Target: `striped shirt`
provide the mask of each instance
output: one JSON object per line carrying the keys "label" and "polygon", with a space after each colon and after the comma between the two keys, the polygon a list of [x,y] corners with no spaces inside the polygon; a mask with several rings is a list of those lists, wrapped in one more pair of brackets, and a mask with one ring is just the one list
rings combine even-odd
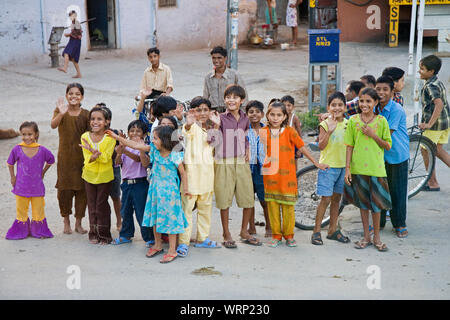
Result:
{"label": "striped shirt", "polygon": [[[255,166],[257,166],[261,167],[264,163],[265,157],[265,151],[259,135],[254,132],[256,131],[252,129],[251,125],[250,123],[250,127],[248,131],[247,138],[249,142],[250,154],[250,166],[252,173],[256,170]],[[265,127],[263,123],[260,123],[261,127]]]}

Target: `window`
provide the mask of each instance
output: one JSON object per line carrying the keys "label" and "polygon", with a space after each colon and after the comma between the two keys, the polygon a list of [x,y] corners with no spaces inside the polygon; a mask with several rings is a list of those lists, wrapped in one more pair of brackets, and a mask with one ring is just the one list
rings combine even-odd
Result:
{"label": "window", "polygon": [[177,0],[159,0],[159,5],[160,9],[162,7],[176,7],[177,5]]}

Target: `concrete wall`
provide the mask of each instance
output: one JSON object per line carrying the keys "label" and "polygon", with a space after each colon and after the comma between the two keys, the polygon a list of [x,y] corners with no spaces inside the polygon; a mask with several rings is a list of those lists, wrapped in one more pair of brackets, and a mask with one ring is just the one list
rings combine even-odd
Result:
{"label": "concrete wall", "polygon": [[379,42],[385,40],[389,19],[389,1],[385,0],[374,0],[366,6],[360,7],[343,0],[338,0],[338,5],[337,9],[338,15],[338,28],[341,29],[340,41],[365,42]]}
{"label": "concrete wall", "polygon": [[[165,50],[176,49],[190,49],[208,47],[212,47],[216,45],[224,45],[226,41],[226,34],[227,0],[178,0],[177,7],[161,8],[157,8],[156,18],[157,38],[158,47]],[[256,0],[240,0],[239,31],[239,41],[245,41],[250,22],[256,13]]]}
{"label": "concrete wall", "polygon": [[[177,7],[169,8],[158,8],[158,0],[115,0],[116,14],[116,42],[121,54],[139,53],[156,44],[163,50],[178,50],[211,47],[217,45],[225,45],[226,39],[226,0],[178,0]],[[0,0],[0,65],[30,63],[47,59],[50,65],[50,59],[43,56],[48,54],[48,40],[52,26],[67,26],[71,24],[67,14],[68,10],[75,9],[78,13],[78,18],[80,22],[87,19],[86,0]],[[250,24],[256,14],[256,0],[240,0],[239,33],[239,42],[245,41]],[[83,34],[81,52],[81,59],[85,58],[89,45],[87,24],[82,24]],[[69,39],[63,36],[61,46],[66,45]]]}

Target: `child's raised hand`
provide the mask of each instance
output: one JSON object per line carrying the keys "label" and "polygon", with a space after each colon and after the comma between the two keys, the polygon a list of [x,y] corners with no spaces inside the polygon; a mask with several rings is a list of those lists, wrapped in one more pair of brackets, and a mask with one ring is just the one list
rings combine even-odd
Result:
{"label": "child's raised hand", "polygon": [[186,117],[186,123],[189,127],[190,126],[195,123],[196,119],[195,112],[195,110],[191,109],[189,110],[188,111]]}
{"label": "child's raised hand", "polygon": [[139,95],[142,98],[140,99],[144,99],[152,93],[152,89],[149,89],[148,88],[140,90]]}
{"label": "child's raised hand", "polygon": [[327,119],[329,119],[328,122],[328,129],[329,133],[331,133],[336,129],[337,125],[337,120],[335,119],[335,115],[333,114]]}
{"label": "child's raised hand", "polygon": [[174,114],[179,121],[181,121],[183,119],[183,115],[184,111],[183,105],[179,104],[177,104],[176,108],[173,113],[174,113]]}
{"label": "child's raised hand", "polygon": [[95,153],[93,152],[97,150],[92,149],[88,141],[84,138],[82,138],[83,144],[79,144],[79,146],[91,152],[91,153]]}
{"label": "child's raised hand", "polygon": [[56,103],[56,106],[59,111],[61,114],[65,114],[68,110],[68,106],[64,103],[64,99],[63,97],[59,97]]}
{"label": "child's raised hand", "polygon": [[119,136],[120,135],[118,135],[111,130],[106,130],[105,133],[112,138],[116,140],[118,140]]}
{"label": "child's raised hand", "polygon": [[209,118],[214,124],[214,125],[219,126],[220,126],[221,120],[220,122],[220,117],[217,111],[218,110],[215,110],[211,112]]}

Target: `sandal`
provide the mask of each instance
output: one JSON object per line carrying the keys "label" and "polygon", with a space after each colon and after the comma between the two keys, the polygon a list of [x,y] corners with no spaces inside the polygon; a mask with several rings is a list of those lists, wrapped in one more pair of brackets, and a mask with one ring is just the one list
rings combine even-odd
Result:
{"label": "sandal", "polygon": [[313,233],[311,237],[311,243],[315,245],[323,245],[323,240],[322,242],[321,233],[319,232],[315,232],[317,233]]}
{"label": "sandal", "polygon": [[268,243],[269,247],[275,248],[279,246],[282,242],[282,241],[277,239],[273,239]]}
{"label": "sandal", "polygon": [[296,247],[297,245],[296,240],[292,239],[287,239],[286,241],[286,245],[289,247]]}
{"label": "sandal", "polygon": [[329,235],[328,234],[326,238],[331,240],[335,240],[342,243],[349,243],[350,241],[350,239],[342,234],[340,230],[336,230],[331,236]]}
{"label": "sandal", "polygon": [[194,246],[198,248],[221,248],[221,246],[215,241],[213,241],[208,238],[207,238],[201,243],[196,243]]}
{"label": "sandal", "polygon": [[406,227],[404,228],[395,228],[395,231],[397,235],[397,237],[402,238],[406,238],[408,235],[408,231]]}
{"label": "sandal", "polygon": [[255,246],[261,246],[262,244],[263,243],[254,237],[247,239],[242,239],[243,243]]}
{"label": "sandal", "polygon": [[146,256],[146,257],[151,258],[155,256],[164,252],[164,249],[157,250],[157,249],[150,248],[147,253]]}
{"label": "sandal", "polygon": [[358,249],[364,249],[373,244],[372,243],[370,240],[368,241],[364,239],[360,240],[355,242],[355,248]]}
{"label": "sandal", "polygon": [[173,255],[166,254],[162,257],[164,258],[160,260],[160,263],[169,263],[173,261],[175,258],[176,260],[177,254]]}
{"label": "sandal", "polygon": [[237,244],[236,246],[235,241],[231,240],[226,240],[228,241],[225,241],[222,243],[225,248],[237,248]]}
{"label": "sandal", "polygon": [[377,243],[374,243],[374,245],[378,251],[383,252],[387,251],[388,249],[386,244],[381,242]]}
{"label": "sandal", "polygon": [[116,245],[128,243],[130,243],[133,241],[130,239],[128,239],[124,237],[119,237],[112,240],[111,244]]}
{"label": "sandal", "polygon": [[189,247],[185,244],[179,244],[176,250],[177,254],[181,257],[186,257],[188,253]]}

